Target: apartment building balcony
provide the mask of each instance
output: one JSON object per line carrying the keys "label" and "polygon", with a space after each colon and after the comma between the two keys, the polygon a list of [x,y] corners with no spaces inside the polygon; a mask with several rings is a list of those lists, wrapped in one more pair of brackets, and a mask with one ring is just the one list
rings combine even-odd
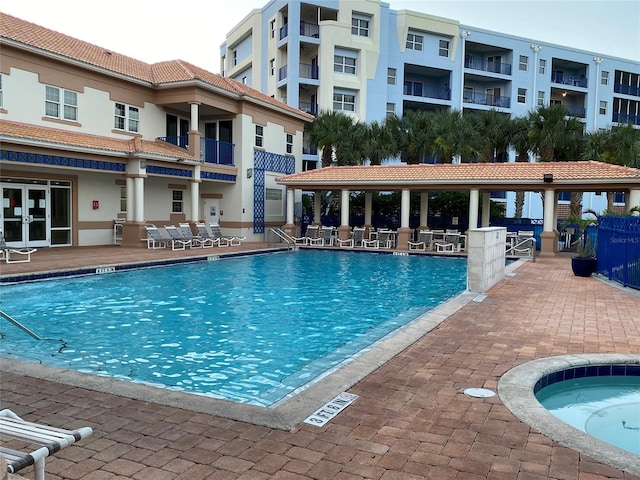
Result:
{"label": "apartment building balcony", "polygon": [[[300,79],[306,79],[319,80],[319,69],[317,65],[309,64],[300,64],[298,74]],[[278,81],[282,81],[288,78],[288,65],[284,65],[278,69]]]}
{"label": "apartment building balcony", "polygon": [[303,155],[318,155],[318,151],[317,147],[310,145],[312,144],[308,141],[303,141]]}
{"label": "apartment building balcony", "polygon": [[[299,33],[301,37],[305,37],[319,39],[320,31],[320,25],[303,21],[300,21],[299,29]],[[282,40],[288,37],[289,33],[289,24],[285,24],[280,28],[279,33],[279,40]]]}
{"label": "apartment building balcony", "polygon": [[573,86],[583,88],[588,88],[588,83],[586,77],[582,76],[581,78],[580,76],[576,77],[572,75],[568,75],[562,72],[553,72],[551,78],[552,83],[569,86]]}
{"label": "apartment building balcony", "polygon": [[[231,143],[207,138],[201,138],[200,158],[204,163],[221,165],[234,166],[234,149],[235,145]],[[158,137],[158,140],[173,144],[186,150],[188,149],[188,136],[181,136]]]}
{"label": "apartment building balcony", "polygon": [[451,88],[432,85],[427,85],[422,82],[416,81],[405,81],[403,90],[403,94],[407,96],[429,98],[443,100],[451,100]]}
{"label": "apartment building balcony", "polygon": [[300,101],[299,104],[298,109],[305,112],[313,115],[317,115],[318,113],[318,108],[319,108],[317,103],[308,102]]}
{"label": "apartment building balcony", "polygon": [[625,85],[618,83],[614,83],[614,92],[617,93],[627,95],[640,97],[640,87],[638,86]]}
{"label": "apartment building balcony", "polygon": [[464,92],[463,98],[463,102],[467,104],[483,105],[484,106],[504,108],[510,108],[510,97],[506,96],[497,95],[477,92]]}
{"label": "apartment building balcony", "polygon": [[505,75],[512,75],[512,64],[503,62],[501,61],[500,57],[487,59],[486,57],[478,56],[466,55],[465,60],[465,68],[484,72],[495,73]]}
{"label": "apartment building balcony", "polygon": [[588,82],[587,77],[588,65],[586,64],[557,58],[553,58],[551,65],[551,80],[552,84],[588,89]]}
{"label": "apartment building balcony", "polygon": [[612,121],[622,124],[626,124],[626,123],[634,125],[640,125],[640,115],[633,115],[622,113],[614,112],[612,116]]}
{"label": "apartment building balcony", "polygon": [[551,104],[561,104],[566,108],[568,117],[586,118],[586,110],[585,106],[586,102],[586,93],[562,88],[551,88]]}

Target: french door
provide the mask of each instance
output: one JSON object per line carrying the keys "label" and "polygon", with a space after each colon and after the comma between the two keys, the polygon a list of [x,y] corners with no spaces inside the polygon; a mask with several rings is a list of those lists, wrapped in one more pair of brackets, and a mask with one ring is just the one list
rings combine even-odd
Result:
{"label": "french door", "polygon": [[47,185],[2,184],[2,218],[1,224],[5,239],[8,245],[16,248],[27,247],[44,247],[50,245],[50,208],[49,189]]}

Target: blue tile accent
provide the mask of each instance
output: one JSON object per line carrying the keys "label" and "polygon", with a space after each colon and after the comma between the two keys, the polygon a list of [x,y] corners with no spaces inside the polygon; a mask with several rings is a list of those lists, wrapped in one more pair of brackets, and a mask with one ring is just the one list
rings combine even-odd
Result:
{"label": "blue tile accent", "polygon": [[563,381],[581,378],[590,377],[619,376],[640,376],[640,365],[634,364],[609,364],[607,365],[596,365],[577,367],[556,372],[551,373],[540,378],[535,384],[533,390],[535,394],[545,387]]}
{"label": "blue tile accent", "polygon": [[69,167],[80,169],[119,172],[125,173],[126,169],[126,163],[112,162],[108,161],[83,159],[67,157],[10,151],[2,149],[0,152],[0,159],[9,161],[33,164]]}

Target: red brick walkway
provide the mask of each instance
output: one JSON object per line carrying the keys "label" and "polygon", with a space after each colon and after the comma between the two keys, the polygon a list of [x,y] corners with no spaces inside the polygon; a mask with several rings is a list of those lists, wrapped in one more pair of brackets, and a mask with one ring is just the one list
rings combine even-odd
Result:
{"label": "red brick walkway", "polygon": [[95,430],[93,436],[52,456],[47,462],[47,479],[121,480],[216,479],[438,479],[508,479],[529,480],[550,479],[587,480],[640,478],[597,462],[555,442],[520,422],[503,406],[498,396],[486,399],[470,398],[461,392],[468,387],[495,388],[501,375],[512,367],[536,358],[573,353],[640,353],[640,295],[629,293],[593,278],[573,277],[568,258],[540,258],[519,268],[514,275],[490,290],[484,302],[470,302],[430,333],[351,388],[360,398],[322,428],[301,424],[290,432],[282,431],[2,372],[0,404],[27,419],[68,428],[89,425]]}

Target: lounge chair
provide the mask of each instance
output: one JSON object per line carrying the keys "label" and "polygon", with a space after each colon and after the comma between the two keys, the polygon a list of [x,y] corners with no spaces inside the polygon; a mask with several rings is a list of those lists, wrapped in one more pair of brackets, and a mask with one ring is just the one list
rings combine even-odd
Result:
{"label": "lounge chair", "polygon": [[379,230],[378,235],[379,246],[382,248],[395,248],[396,244],[396,232],[389,230]]}
{"label": "lounge chair", "polygon": [[142,240],[147,242],[147,249],[159,249],[166,248],[171,240],[170,237],[162,235],[158,228],[154,225],[145,227],[147,234],[147,238]]}
{"label": "lounge chair", "polygon": [[378,236],[378,232],[370,231],[369,235],[370,235],[368,239],[363,237],[361,243],[362,247],[366,249],[367,248],[371,248],[378,249],[380,246],[380,242]]}
{"label": "lounge chair", "polygon": [[[5,241],[4,235],[2,231],[0,231],[0,261],[4,260],[7,263],[23,263],[30,262],[31,258],[31,254],[38,250],[34,248],[13,248],[8,246]],[[11,260],[11,254],[21,255],[20,260]]]}
{"label": "lounge chair", "polygon": [[191,248],[196,247],[207,248],[211,248],[215,246],[213,239],[209,238],[205,238],[200,235],[193,235],[191,230],[191,226],[187,223],[180,223],[179,225],[181,233],[185,239],[191,240]]}
{"label": "lounge chair", "polygon": [[[66,430],[36,423],[26,422],[9,409],[0,411],[0,437],[17,440],[22,444],[40,445],[41,447],[27,453],[3,447],[0,447],[0,453],[6,461],[8,473],[15,473],[28,466],[33,465],[34,469],[34,480],[45,480],[45,461],[46,457],[74,443],[91,435],[93,430],[89,427],[84,427],[74,430]],[[22,450],[33,450],[23,445]]]}
{"label": "lounge chair", "polygon": [[308,245],[323,245],[323,240],[321,234],[321,227],[318,225],[309,225],[307,228],[305,236],[306,236]]}
{"label": "lounge chair", "polygon": [[247,238],[243,236],[226,236],[222,234],[219,224],[210,224],[210,228],[212,233],[214,237],[226,240],[230,246],[240,246],[242,242]]}
{"label": "lounge chair", "polygon": [[458,248],[460,236],[459,234],[444,234],[444,240],[435,242],[437,252],[451,252],[458,251]]}
{"label": "lounge chair", "polygon": [[[206,224],[202,223],[195,223],[198,232],[198,236],[204,240],[211,243],[212,246],[217,246],[221,247],[225,246],[229,246],[229,242],[223,239],[215,237],[212,231],[208,228]],[[207,248],[206,246],[203,248]]]}
{"label": "lounge chair", "polygon": [[334,244],[334,228],[329,226],[323,226],[320,233],[320,237],[322,246],[333,246]]}
{"label": "lounge chair", "polygon": [[363,227],[354,227],[351,233],[350,238],[346,239],[336,239],[337,245],[341,247],[348,247],[352,248],[356,246],[362,246],[362,242],[365,230]]}
{"label": "lounge chair", "polygon": [[171,244],[172,250],[185,250],[188,245],[191,248],[193,244],[191,240],[185,237],[175,226],[171,225],[165,225],[164,228],[169,235]]}
{"label": "lounge chair", "polygon": [[433,233],[430,231],[425,230],[421,230],[418,235],[415,241],[408,241],[409,250],[421,250],[423,251],[432,249]]}

